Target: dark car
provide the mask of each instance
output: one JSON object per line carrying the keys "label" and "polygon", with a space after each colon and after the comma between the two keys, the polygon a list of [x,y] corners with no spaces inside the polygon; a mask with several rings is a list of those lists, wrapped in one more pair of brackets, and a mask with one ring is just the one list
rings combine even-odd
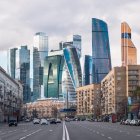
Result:
{"label": "dark car", "polygon": [[57,123],[56,119],[51,119],[50,122],[50,124],[57,124]]}
{"label": "dark car", "polygon": [[17,121],[15,120],[9,120],[9,127],[15,125],[13,126],[17,126]]}

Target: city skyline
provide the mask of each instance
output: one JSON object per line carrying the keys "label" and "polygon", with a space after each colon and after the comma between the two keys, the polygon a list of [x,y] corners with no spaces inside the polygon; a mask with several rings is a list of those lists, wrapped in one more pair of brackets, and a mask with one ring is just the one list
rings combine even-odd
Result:
{"label": "city skyline", "polygon": [[[7,58],[6,57],[6,50],[12,47],[12,48],[26,44],[31,47],[33,46],[33,36],[35,32],[41,31],[45,32],[49,37],[49,48],[56,48],[60,41],[65,41],[66,36],[70,34],[80,34],[82,37],[82,49],[85,54],[90,54],[91,48],[91,18],[98,18],[104,20],[108,24],[110,41],[111,54],[112,62],[112,66],[121,66],[121,41],[120,37],[121,27],[121,22],[126,21],[130,26],[133,31],[133,37],[132,39],[136,46],[140,46],[139,38],[140,34],[140,27],[135,23],[139,23],[138,14],[138,6],[140,2],[136,0],[135,2],[129,1],[124,0],[120,2],[118,1],[114,1],[111,3],[107,0],[105,4],[109,4],[110,8],[105,7],[104,4],[97,0],[91,1],[92,0],[84,1],[86,0],[80,1],[78,0],[71,4],[73,5],[67,7],[64,0],[60,0],[58,4],[55,0],[48,3],[48,1],[36,1],[34,2],[30,1],[31,4],[26,4],[27,1],[17,1],[13,4],[9,0],[2,2],[0,2],[2,7],[3,12],[2,13],[0,26],[1,30],[1,35],[0,33],[1,40],[0,44],[1,54],[1,58]],[[1,59],[0,64],[2,67],[6,68],[5,64],[3,63]],[[35,10],[34,6],[43,10]],[[26,6],[26,11],[21,10]],[[138,64],[140,63],[140,59],[138,56]],[[138,53],[139,55],[140,50],[137,47]],[[115,55],[117,51],[119,55]],[[95,8],[99,6],[101,8]],[[12,24],[6,24],[10,22]],[[115,10],[113,9],[115,5]],[[87,9],[89,10],[82,10]],[[63,6],[63,8],[60,7]],[[61,14],[61,16],[58,15]]]}

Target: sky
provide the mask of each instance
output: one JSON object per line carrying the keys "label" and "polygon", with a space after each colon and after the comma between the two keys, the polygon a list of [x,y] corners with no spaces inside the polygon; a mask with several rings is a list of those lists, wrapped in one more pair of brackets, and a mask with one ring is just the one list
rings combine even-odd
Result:
{"label": "sky", "polygon": [[126,21],[132,29],[132,40],[135,45],[137,49],[138,59],[138,64],[140,64],[140,20],[139,16],[140,10],[139,8],[140,4],[140,0],[0,0],[0,64],[6,71],[7,65],[7,50],[10,48],[18,47],[22,45],[27,45],[31,48],[33,45],[33,37],[36,32],[44,32],[48,35],[49,41],[49,50],[53,49],[57,49],[60,41],[66,41],[67,36],[74,34],[80,34],[82,37],[82,55],[91,54],[92,46],[91,39],[92,35],[91,24],[91,18],[98,18],[105,21],[108,25],[110,45],[112,62],[112,67],[121,65],[121,37],[120,33],[121,27],[121,22]]}

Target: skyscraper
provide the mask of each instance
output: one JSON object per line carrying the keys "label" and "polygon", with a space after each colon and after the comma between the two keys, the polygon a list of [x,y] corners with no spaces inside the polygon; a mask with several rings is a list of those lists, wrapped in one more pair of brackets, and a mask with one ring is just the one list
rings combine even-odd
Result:
{"label": "skyscraper", "polygon": [[107,24],[103,21],[99,19],[93,18],[92,19],[92,49],[93,65],[93,83],[100,83],[102,79],[106,76],[111,69],[111,62],[110,49],[108,33],[108,29]]}
{"label": "skyscraper", "polygon": [[69,102],[71,102],[71,103],[76,101],[76,88],[82,85],[82,78],[80,62],[78,56],[76,49],[77,48],[72,47],[71,44],[67,44],[67,46],[61,48],[63,48],[64,49],[60,50],[51,51],[48,56],[45,60],[44,73],[44,91],[45,97],[49,97],[58,98],[63,100],[67,98],[67,94],[68,96]]}
{"label": "skyscraper", "polygon": [[93,75],[92,74],[93,69],[92,56],[88,55],[85,55],[84,58],[83,63],[84,63],[82,67],[83,71],[82,74],[83,72],[83,78],[82,76],[83,82],[83,86],[87,85],[92,84]]}
{"label": "skyscraper", "polygon": [[126,22],[122,22],[124,23],[121,23],[121,48],[122,62],[122,66],[133,65],[137,64],[137,52],[136,48],[131,40],[131,29],[127,23]]}
{"label": "skyscraper", "polygon": [[[67,46],[67,44],[71,44],[74,48],[76,48],[76,51],[77,51],[78,57],[80,58],[81,57],[81,42],[82,40],[80,35],[73,35],[68,37],[68,41],[67,42],[60,42],[59,47],[61,50],[63,47]],[[65,45],[66,44],[66,45]]]}
{"label": "skyscraper", "polygon": [[13,48],[9,50],[7,55],[8,57],[8,65],[7,70],[10,75],[13,79],[15,79],[16,73],[16,54],[17,48]]}
{"label": "skyscraper", "polygon": [[8,56],[9,58],[8,67],[8,71],[10,75],[13,79],[17,79],[18,80],[22,83],[23,89],[23,102],[25,103],[30,102],[31,98],[31,94],[30,81],[30,50],[28,50],[27,46],[21,46],[21,48],[16,48],[10,49]]}
{"label": "skyscraper", "polygon": [[39,32],[35,34],[34,39],[33,57],[33,100],[37,100],[39,98],[44,95],[44,89],[43,78],[44,62],[45,57],[48,56],[48,36],[45,35],[47,34],[40,32]]}
{"label": "skyscraper", "polygon": [[23,99],[24,103],[32,101],[31,100],[31,95],[30,80],[30,50],[28,50],[27,46],[21,46],[21,48],[19,50],[19,58],[20,74],[20,81],[22,82],[23,88]]}

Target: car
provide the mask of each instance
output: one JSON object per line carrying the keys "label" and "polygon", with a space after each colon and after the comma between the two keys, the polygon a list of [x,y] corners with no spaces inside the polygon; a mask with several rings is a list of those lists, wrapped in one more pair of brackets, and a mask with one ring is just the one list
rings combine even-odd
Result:
{"label": "car", "polygon": [[52,118],[54,119],[50,119],[50,124],[57,124],[56,119]]}
{"label": "car", "polygon": [[33,124],[39,124],[40,122],[40,120],[35,118],[33,121]]}
{"label": "car", "polygon": [[45,119],[41,119],[40,124],[43,125],[48,125],[48,121]]}
{"label": "car", "polygon": [[124,125],[126,120],[127,119],[123,119],[120,121],[120,125]]}
{"label": "car", "polygon": [[30,119],[26,119],[25,122],[30,122]]}
{"label": "car", "polygon": [[65,118],[65,122],[70,122],[70,119],[69,118]]}
{"label": "car", "polygon": [[17,120],[9,120],[9,124],[8,122],[9,127],[15,125],[13,126],[17,126]]}
{"label": "car", "polygon": [[56,120],[57,123],[61,123],[61,121],[58,117]]}
{"label": "car", "polygon": [[130,125],[135,125],[136,126],[140,125],[140,121],[137,119],[133,119],[132,121],[131,119]]}
{"label": "car", "polygon": [[128,119],[125,121],[125,125],[129,125],[131,121],[132,120]]}

